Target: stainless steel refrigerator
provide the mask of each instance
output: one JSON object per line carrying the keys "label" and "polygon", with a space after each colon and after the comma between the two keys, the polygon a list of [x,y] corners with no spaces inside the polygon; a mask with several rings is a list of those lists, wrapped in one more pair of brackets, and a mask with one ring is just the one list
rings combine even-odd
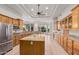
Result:
{"label": "stainless steel refrigerator", "polygon": [[12,29],[13,29],[12,25],[7,24],[3,23],[0,23],[0,55],[7,53],[7,52],[13,48],[12,39]]}

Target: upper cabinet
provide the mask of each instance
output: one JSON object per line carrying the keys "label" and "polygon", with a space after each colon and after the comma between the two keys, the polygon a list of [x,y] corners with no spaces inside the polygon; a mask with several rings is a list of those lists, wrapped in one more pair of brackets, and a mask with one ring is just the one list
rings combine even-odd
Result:
{"label": "upper cabinet", "polygon": [[61,23],[63,29],[66,30],[72,29],[72,14],[70,14],[62,20]]}
{"label": "upper cabinet", "polygon": [[23,20],[19,19],[17,19],[18,21],[18,25],[20,29],[23,29]]}
{"label": "upper cabinet", "polygon": [[2,22],[5,23],[7,22],[7,17],[2,15]]}
{"label": "upper cabinet", "polygon": [[19,26],[19,21],[16,19],[12,19],[13,21],[13,25],[18,26]]}
{"label": "upper cabinet", "polygon": [[16,26],[18,26],[21,30],[23,27],[23,20],[19,19],[15,19],[4,15],[0,14],[0,22],[13,25]]}
{"label": "upper cabinet", "polygon": [[6,23],[7,20],[6,16],[4,16],[0,14],[0,22],[5,23]]}
{"label": "upper cabinet", "polygon": [[71,14],[67,16],[65,20],[66,28],[67,30],[72,29],[72,14]]}
{"label": "upper cabinet", "polygon": [[72,9],[72,25],[73,23],[72,28],[75,29],[79,29],[79,5],[76,6],[76,7]]}
{"label": "upper cabinet", "polygon": [[13,24],[13,20],[12,22],[13,18],[8,17],[7,21],[9,22],[7,23],[12,25]]}
{"label": "upper cabinet", "polygon": [[64,18],[61,22],[61,25],[64,30],[79,30],[79,5],[76,6],[76,7],[71,10],[71,14],[70,14]]}

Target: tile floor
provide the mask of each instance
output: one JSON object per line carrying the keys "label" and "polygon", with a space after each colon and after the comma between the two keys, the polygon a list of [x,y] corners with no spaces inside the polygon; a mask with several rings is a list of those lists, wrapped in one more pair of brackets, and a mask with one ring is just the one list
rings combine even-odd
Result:
{"label": "tile floor", "polygon": [[[54,40],[49,37],[51,36],[46,34],[45,37],[45,55],[68,55],[60,45]],[[19,55],[19,45],[17,45],[17,46],[13,48],[14,49],[4,55]]]}

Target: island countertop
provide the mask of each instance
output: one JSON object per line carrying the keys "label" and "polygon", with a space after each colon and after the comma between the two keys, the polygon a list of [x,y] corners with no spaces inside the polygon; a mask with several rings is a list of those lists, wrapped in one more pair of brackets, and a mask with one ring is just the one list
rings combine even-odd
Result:
{"label": "island countertop", "polygon": [[34,34],[30,35],[19,40],[24,40],[35,41],[45,41],[45,36],[42,34]]}

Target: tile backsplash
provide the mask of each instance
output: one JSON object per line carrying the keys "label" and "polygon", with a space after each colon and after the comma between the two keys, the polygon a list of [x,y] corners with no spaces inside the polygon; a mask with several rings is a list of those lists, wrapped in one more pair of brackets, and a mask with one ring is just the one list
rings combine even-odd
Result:
{"label": "tile backsplash", "polygon": [[79,30],[70,30],[69,33],[71,35],[73,35],[79,37]]}

